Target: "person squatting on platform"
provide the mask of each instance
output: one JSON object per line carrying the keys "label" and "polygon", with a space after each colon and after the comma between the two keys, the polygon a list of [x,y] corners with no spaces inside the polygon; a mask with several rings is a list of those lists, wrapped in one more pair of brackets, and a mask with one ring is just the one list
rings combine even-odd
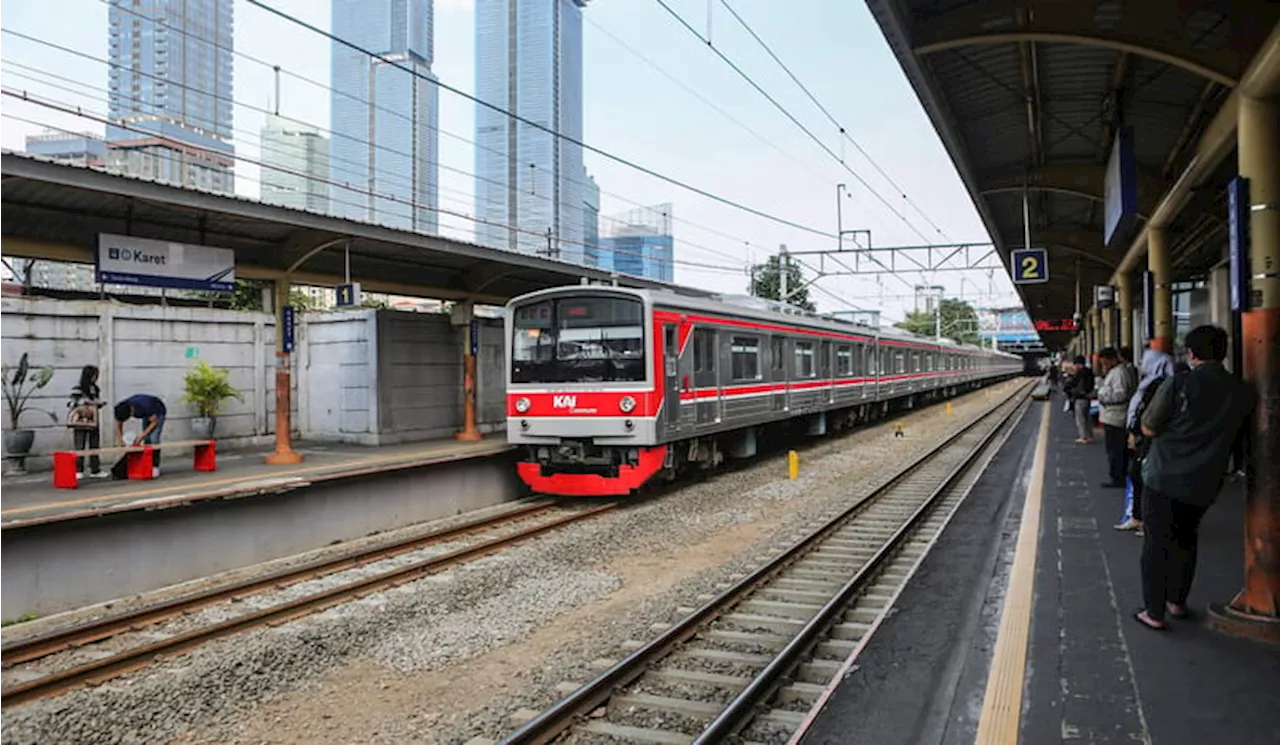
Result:
{"label": "person squatting on platform", "polygon": [[1236,434],[1253,407],[1254,390],[1223,367],[1228,341],[1226,332],[1215,326],[1200,326],[1187,333],[1185,341],[1190,369],[1163,380],[1141,417],[1142,434],[1152,440],[1141,468],[1145,489],[1142,502],[1145,533],[1140,566],[1145,607],[1133,616],[1145,628],[1164,631],[1166,615],[1176,619],[1188,617],[1186,604],[1195,571],[1199,523],[1218,495]]}
{"label": "person squatting on platform", "polygon": [[[167,410],[163,401],[158,397],[148,394],[135,394],[115,405],[114,412],[116,423],[116,445],[124,445],[124,425],[132,417],[143,421],[144,429],[130,445],[159,444],[162,436]],[[160,449],[153,451],[153,476],[158,477],[160,472]]]}
{"label": "person squatting on platform", "polygon": [[1125,422],[1128,405],[1138,383],[1135,372],[1131,366],[1124,363],[1117,349],[1107,347],[1100,351],[1101,368],[1105,377],[1095,393],[1100,406],[1099,419],[1104,428],[1104,440],[1108,463],[1108,480],[1101,485],[1105,488],[1124,488],[1127,460],[1127,440]]}
{"label": "person squatting on platform", "polygon": [[1093,371],[1087,366],[1084,356],[1076,356],[1073,361],[1070,380],[1064,385],[1064,393],[1073,408],[1078,435],[1075,443],[1086,444],[1094,442],[1090,423],[1090,405],[1095,386]]}

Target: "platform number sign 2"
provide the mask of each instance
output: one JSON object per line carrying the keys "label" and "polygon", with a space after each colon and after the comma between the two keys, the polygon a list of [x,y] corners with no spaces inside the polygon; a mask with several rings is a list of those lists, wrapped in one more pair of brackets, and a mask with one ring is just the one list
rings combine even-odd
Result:
{"label": "platform number sign 2", "polygon": [[1013,280],[1015,284],[1042,283],[1048,281],[1049,276],[1048,272],[1047,251],[1041,247],[1036,249],[1017,249],[1012,252],[1011,257],[1013,268]]}

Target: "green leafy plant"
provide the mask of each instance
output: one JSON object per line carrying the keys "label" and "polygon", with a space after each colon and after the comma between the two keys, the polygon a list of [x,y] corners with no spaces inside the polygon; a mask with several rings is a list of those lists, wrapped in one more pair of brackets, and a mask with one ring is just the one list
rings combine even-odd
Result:
{"label": "green leafy plant", "polygon": [[229,383],[229,370],[214,368],[202,360],[184,377],[185,386],[184,401],[194,406],[199,417],[216,417],[226,399],[233,398],[243,401],[242,393]]}
{"label": "green leafy plant", "polygon": [[[48,385],[54,374],[54,367],[46,366],[32,370],[27,353],[23,353],[16,368],[6,365],[0,371],[2,377],[3,393],[9,412],[12,431],[20,429],[20,419],[22,414],[26,412],[29,400],[34,393]],[[56,423],[58,418],[50,412],[44,412]]]}

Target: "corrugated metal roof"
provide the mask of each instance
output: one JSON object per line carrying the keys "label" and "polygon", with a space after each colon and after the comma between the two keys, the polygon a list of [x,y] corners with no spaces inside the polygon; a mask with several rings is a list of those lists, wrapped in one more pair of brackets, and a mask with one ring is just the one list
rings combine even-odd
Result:
{"label": "corrugated metal roof", "polygon": [[[1058,34],[1050,40],[1040,37],[1033,42],[1044,165],[1104,165],[1109,155],[1113,110],[1107,105],[1117,65],[1123,60],[1117,123],[1132,126],[1138,167],[1157,180],[1171,158],[1176,175],[1229,89],[1205,75],[1238,76],[1280,17],[1280,3],[1258,0],[1190,4],[1111,0],[1094,1],[1091,15],[1082,3],[1018,0],[866,0],[971,190],[982,189],[981,176],[1017,173],[1034,167],[1028,132],[1026,85],[1020,51],[1027,41],[1006,38],[1024,27],[1024,10],[1035,33]],[[1082,245],[1101,243],[1103,212],[1097,200],[1069,194],[1032,192],[1032,220],[1037,229],[1074,232]],[[1075,306],[1076,263],[1068,250],[1058,262],[1050,251],[1050,283],[1019,288],[1034,318],[1069,316]],[[1002,250],[1023,244],[1022,194],[1004,192],[981,195],[977,200],[990,233]],[[1202,246],[1221,237],[1215,224],[1195,224],[1200,214],[1180,220],[1176,225],[1200,242],[1186,249],[1207,257],[1215,252]],[[1084,260],[1079,273],[1082,281],[1107,281],[1106,264]],[[1208,73],[1196,72],[1159,57],[1170,49]],[[932,45],[926,54],[911,47],[923,37]],[[1217,210],[1211,202],[1196,203],[1190,209]],[[1092,37],[1087,44],[1065,41],[1069,36]],[[1051,23],[1077,24],[1072,28],[1049,27]],[[1007,35],[990,41],[983,36],[995,33]],[[1124,248],[1112,249],[1117,262]]]}

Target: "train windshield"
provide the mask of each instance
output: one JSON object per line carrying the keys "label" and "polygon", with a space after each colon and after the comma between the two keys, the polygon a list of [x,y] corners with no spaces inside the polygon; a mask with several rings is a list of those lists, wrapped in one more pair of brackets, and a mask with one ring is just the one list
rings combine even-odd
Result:
{"label": "train windshield", "polygon": [[512,382],[517,383],[560,383],[624,381],[643,381],[646,377],[645,353],[642,303],[636,299],[613,296],[587,296],[549,299],[517,307],[513,313]]}

